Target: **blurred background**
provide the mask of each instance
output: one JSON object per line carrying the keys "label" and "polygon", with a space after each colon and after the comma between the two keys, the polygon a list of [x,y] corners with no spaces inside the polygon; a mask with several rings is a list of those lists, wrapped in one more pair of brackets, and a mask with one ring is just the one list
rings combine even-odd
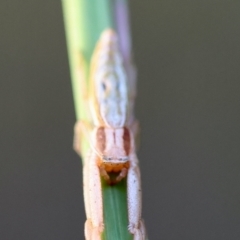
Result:
{"label": "blurred background", "polygon": [[[240,240],[240,66],[240,1],[208,0],[170,0],[155,1],[130,1],[131,25],[135,58],[138,69],[138,95],[136,109],[136,114],[141,124],[141,146],[139,156],[141,166],[143,189],[143,213],[150,240]],[[83,227],[85,219],[82,190],[82,162],[72,149],[73,127],[75,119],[63,21],[61,1],[22,1],[12,0],[0,2],[0,193],[0,240],[76,240],[83,239]]]}

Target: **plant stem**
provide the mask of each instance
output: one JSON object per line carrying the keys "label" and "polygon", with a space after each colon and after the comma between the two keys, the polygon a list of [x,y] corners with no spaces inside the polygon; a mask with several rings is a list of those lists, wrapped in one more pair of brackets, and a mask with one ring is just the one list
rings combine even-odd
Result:
{"label": "plant stem", "polygon": [[[124,10],[126,14],[127,4],[127,0],[62,0],[64,18],[70,68],[76,116],[77,120],[91,121],[86,104],[85,94],[88,84],[88,73],[91,57],[96,43],[104,29],[109,28],[117,28],[121,34],[120,39],[120,43],[123,54],[124,60],[129,61],[131,53],[131,46],[127,19],[122,19],[123,25],[121,23],[121,17],[124,17]],[[128,232],[127,227],[128,223],[126,182],[125,180],[114,186],[109,186],[102,181],[104,216],[104,231],[102,235],[102,239],[107,240],[128,240],[132,239],[132,235]],[[89,149],[89,145],[86,139],[82,139],[83,159],[83,165],[84,163],[84,157]]]}

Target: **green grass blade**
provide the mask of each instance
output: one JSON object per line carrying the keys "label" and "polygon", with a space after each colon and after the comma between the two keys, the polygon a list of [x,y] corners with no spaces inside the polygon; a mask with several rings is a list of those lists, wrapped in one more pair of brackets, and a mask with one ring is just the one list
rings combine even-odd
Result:
{"label": "green grass blade", "polygon": [[[82,71],[87,77],[91,57],[96,43],[104,29],[115,26],[113,6],[114,1],[110,0],[62,0],[65,28],[66,34],[70,68],[76,115],[77,120],[90,121],[88,111],[88,107],[84,103],[83,86],[82,81],[86,81],[87,86],[87,79],[79,79],[79,71]],[[104,221],[105,229],[102,235],[102,240],[128,240],[132,239],[132,235],[127,230],[128,221],[127,216],[127,204],[126,181],[124,181],[114,186],[107,186],[103,180],[102,185],[103,193]],[[83,140],[83,156],[85,156],[89,148],[89,145],[87,141]]]}

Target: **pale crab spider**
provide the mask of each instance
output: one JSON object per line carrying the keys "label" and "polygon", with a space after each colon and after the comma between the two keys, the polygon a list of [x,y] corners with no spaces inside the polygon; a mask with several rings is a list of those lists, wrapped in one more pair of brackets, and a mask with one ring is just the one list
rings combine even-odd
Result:
{"label": "pale crab spider", "polygon": [[[130,120],[128,107],[129,95],[125,70],[123,66],[122,59],[118,45],[117,35],[113,30],[107,29],[102,34],[94,52],[91,64],[90,75],[90,84],[88,100],[90,107],[93,124],[77,122],[75,128],[74,148],[80,155],[80,141],[79,137],[83,132],[83,136],[88,138],[91,148],[85,161],[84,168],[84,194],[87,219],[85,225],[85,235],[87,240],[96,240],[100,239],[101,234],[104,229],[103,209],[101,183],[102,176],[108,184],[116,184],[124,178],[127,177],[127,191],[128,219],[129,223],[128,228],[129,232],[133,234],[135,240],[146,240],[146,234],[144,224],[141,218],[141,213],[142,203],[140,174],[137,157],[135,151],[135,126],[134,121]],[[113,178],[111,173],[115,173]]]}

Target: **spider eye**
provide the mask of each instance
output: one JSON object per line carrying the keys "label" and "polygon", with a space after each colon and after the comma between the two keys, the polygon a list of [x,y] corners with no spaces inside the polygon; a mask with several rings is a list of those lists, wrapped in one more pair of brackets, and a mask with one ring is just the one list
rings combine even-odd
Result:
{"label": "spider eye", "polygon": [[118,158],[118,160],[124,162],[128,160],[128,157],[127,156],[125,157]]}
{"label": "spider eye", "polygon": [[106,91],[107,86],[106,85],[103,81],[102,86],[103,90]]}
{"label": "spider eye", "polygon": [[104,156],[101,158],[106,161],[111,161],[112,159],[112,157]]}
{"label": "spider eye", "polygon": [[120,85],[118,81],[116,84],[116,90],[119,91],[120,87]]}

